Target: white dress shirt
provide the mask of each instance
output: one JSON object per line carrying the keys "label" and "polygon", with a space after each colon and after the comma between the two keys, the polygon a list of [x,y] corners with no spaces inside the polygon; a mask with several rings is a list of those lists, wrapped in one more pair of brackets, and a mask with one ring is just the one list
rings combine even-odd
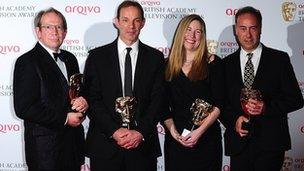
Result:
{"label": "white dress shirt", "polygon": [[54,57],[53,53],[60,53],[60,49],[59,48],[58,52],[56,52],[50,49],[44,45],[39,41],[40,45],[47,50],[47,52],[51,55],[53,59],[56,63],[59,68],[68,82],[69,79],[68,78],[66,66],[64,62],[59,59],[56,61]]}
{"label": "white dress shirt", "polygon": [[127,46],[119,37],[118,39],[118,46],[117,44],[118,50],[119,64],[120,68],[121,78],[122,87],[123,95],[124,97],[124,88],[125,66],[125,59],[127,51],[126,47],[131,47],[132,49],[130,52],[131,61],[132,69],[132,90],[134,86],[134,80],[136,65],[138,54],[138,50],[139,40],[138,40],[130,46]]}
{"label": "white dress shirt", "polygon": [[247,54],[249,53],[253,53],[253,55],[251,59],[252,62],[254,67],[254,75],[255,77],[258,68],[261,56],[262,51],[262,47],[261,42],[256,49],[250,52],[246,52],[243,48],[241,48],[240,55],[240,62],[242,75],[242,79],[244,82],[244,73],[245,65],[248,60]]}

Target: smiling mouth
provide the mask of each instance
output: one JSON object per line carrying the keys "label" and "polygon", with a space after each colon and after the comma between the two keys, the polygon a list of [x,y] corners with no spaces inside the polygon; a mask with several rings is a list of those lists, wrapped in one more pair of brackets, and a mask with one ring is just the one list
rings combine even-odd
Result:
{"label": "smiling mouth", "polygon": [[195,40],[186,39],[185,41],[188,43],[193,44],[195,43]]}

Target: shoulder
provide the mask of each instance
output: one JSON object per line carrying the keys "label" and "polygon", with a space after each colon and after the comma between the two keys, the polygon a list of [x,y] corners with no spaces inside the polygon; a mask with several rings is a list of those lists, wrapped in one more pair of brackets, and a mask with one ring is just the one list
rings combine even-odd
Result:
{"label": "shoulder", "polygon": [[89,51],[89,54],[91,54],[103,52],[113,50],[116,46],[117,48],[117,44],[115,44],[116,41],[113,42],[102,46],[100,46],[95,48]]}
{"label": "shoulder", "polygon": [[156,58],[162,59],[163,61],[164,57],[164,56],[162,52],[156,49],[141,42],[139,44],[139,51],[141,51],[146,54],[150,56],[152,56]]}
{"label": "shoulder", "polygon": [[16,65],[18,63],[33,63],[33,61],[35,61],[38,55],[35,55],[38,53],[36,49],[34,48],[32,49],[18,57],[16,61]]}
{"label": "shoulder", "polygon": [[277,49],[276,49],[268,47],[267,47],[263,45],[262,54],[263,55],[267,56],[268,58],[268,56],[274,58],[278,60],[289,60],[289,55],[287,54],[288,53]]}
{"label": "shoulder", "polygon": [[111,56],[115,53],[113,52],[117,52],[117,42],[116,40],[111,43],[95,48],[89,51],[88,59],[100,59],[107,56]]}
{"label": "shoulder", "polygon": [[239,48],[238,50],[233,53],[228,55],[222,59],[223,64],[226,65],[231,63],[235,63],[235,61],[239,60],[240,50]]}

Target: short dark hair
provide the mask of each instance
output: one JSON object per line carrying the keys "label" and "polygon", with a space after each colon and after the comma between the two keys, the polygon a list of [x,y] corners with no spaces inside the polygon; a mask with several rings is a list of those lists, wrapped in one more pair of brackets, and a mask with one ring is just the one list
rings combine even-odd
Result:
{"label": "short dark hair", "polygon": [[247,13],[254,15],[256,18],[260,27],[262,26],[262,16],[259,10],[254,8],[250,6],[245,6],[247,7],[240,8],[237,12],[235,16],[235,25],[237,22],[237,20],[239,16]]}
{"label": "short dark hair", "polygon": [[124,8],[132,6],[137,8],[140,11],[141,15],[141,19],[144,20],[145,20],[144,15],[144,11],[142,7],[137,1],[127,0],[125,1],[124,1],[118,6],[116,16],[118,20],[119,18],[121,9]]}
{"label": "short dark hair", "polygon": [[59,11],[52,7],[48,8],[49,9],[39,11],[37,15],[35,16],[34,21],[34,25],[35,27],[39,27],[40,29],[41,25],[41,20],[43,16],[44,15],[48,13],[54,13],[59,16],[62,20],[63,24],[63,27],[66,32],[67,28],[67,23],[65,18],[63,14]]}

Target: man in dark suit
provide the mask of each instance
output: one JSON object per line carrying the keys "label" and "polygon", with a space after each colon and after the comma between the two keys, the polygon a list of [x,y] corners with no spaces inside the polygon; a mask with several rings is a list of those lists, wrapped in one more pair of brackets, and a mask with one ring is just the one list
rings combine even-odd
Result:
{"label": "man in dark suit", "polygon": [[[235,17],[235,34],[240,47],[236,52],[228,56],[224,60],[225,69],[226,99],[226,106],[222,116],[226,130],[224,135],[225,139],[225,153],[231,157],[231,171],[238,171],[251,170],[258,171],[279,171],[283,163],[285,151],[291,148],[291,144],[287,119],[287,114],[303,107],[303,98],[291,64],[287,53],[269,48],[260,43],[260,39],[262,22],[262,17],[259,11],[252,7],[245,7],[238,10]],[[248,89],[256,89],[260,91],[262,96],[262,100],[250,99],[246,105],[247,110],[242,110],[240,100],[240,91],[245,87]],[[248,130],[241,125],[248,122],[248,118],[242,114],[246,112],[250,114],[250,120],[251,128]],[[251,73],[254,79],[252,83],[250,78]]]}
{"label": "man in dark suit", "polygon": [[[115,25],[119,32],[119,36],[114,42],[90,51],[85,68],[85,89],[87,92],[88,100],[90,107],[89,113],[90,123],[87,138],[87,154],[90,159],[91,171],[99,171],[103,170],[112,171],[151,171],[156,170],[157,157],[161,154],[156,126],[162,109],[162,103],[164,72],[164,58],[161,52],[142,43],[138,38],[139,34],[145,23],[144,14],[142,7],[138,2],[132,1],[124,1],[119,6],[117,10],[117,16],[115,19]],[[128,96],[135,97],[137,103],[134,116],[135,124],[132,124],[129,129],[122,126],[120,115],[115,112],[115,99],[123,96]],[[131,65],[127,66],[128,60]]]}
{"label": "man in dark suit", "polygon": [[[36,34],[39,40],[33,49],[18,58],[15,65],[14,76],[14,104],[16,115],[20,118],[24,120],[25,134],[24,132],[26,161],[29,171],[79,171],[84,161],[84,132],[81,124],[84,118],[82,112],[86,111],[88,107],[86,100],[81,96],[70,101],[68,94],[68,79],[72,75],[79,72],[77,60],[74,55],[66,51],[59,49],[67,33],[67,24],[65,18],[60,12],[53,8],[38,12],[34,21]],[[60,53],[58,57],[54,53]]]}

